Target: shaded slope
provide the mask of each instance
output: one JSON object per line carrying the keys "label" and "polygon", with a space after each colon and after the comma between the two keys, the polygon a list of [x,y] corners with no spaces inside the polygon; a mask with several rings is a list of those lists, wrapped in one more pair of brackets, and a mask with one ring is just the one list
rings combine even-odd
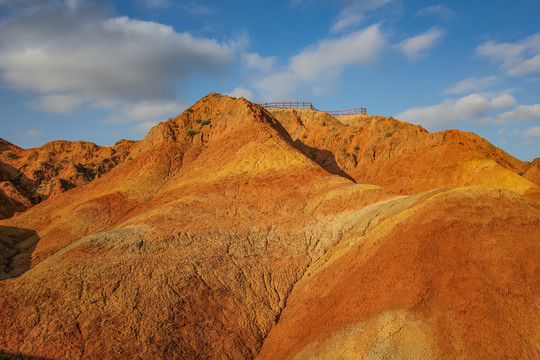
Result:
{"label": "shaded slope", "polygon": [[379,185],[397,193],[412,194],[436,188],[453,188],[470,185],[488,185],[502,187],[525,195],[540,201],[540,186],[518,175],[529,165],[509,155],[475,134],[451,130],[431,134],[421,127],[397,121],[392,118],[370,115],[358,115],[334,118],[325,113],[301,109],[270,110],[291,135],[300,150],[333,173],[345,173],[359,183],[366,183]]}

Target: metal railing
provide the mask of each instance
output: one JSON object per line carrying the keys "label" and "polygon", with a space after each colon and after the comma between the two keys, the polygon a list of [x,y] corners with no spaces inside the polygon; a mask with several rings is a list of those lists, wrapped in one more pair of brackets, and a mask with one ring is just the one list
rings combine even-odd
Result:
{"label": "metal railing", "polygon": [[338,116],[343,116],[361,114],[367,114],[366,108],[356,108],[344,110],[330,111],[319,110],[315,108],[311,102],[273,102],[269,103],[264,103],[258,104],[266,109],[275,109],[298,108],[303,108],[303,109],[307,108],[316,111],[323,111],[335,117]]}

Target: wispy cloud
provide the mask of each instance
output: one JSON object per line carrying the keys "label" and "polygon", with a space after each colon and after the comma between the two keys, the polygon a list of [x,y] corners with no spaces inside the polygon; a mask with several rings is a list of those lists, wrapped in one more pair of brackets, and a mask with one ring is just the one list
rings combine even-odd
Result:
{"label": "wispy cloud", "polygon": [[43,132],[41,130],[32,129],[25,131],[23,134],[23,136],[30,137],[39,137],[43,136]]}
{"label": "wispy cloud", "polygon": [[512,107],[516,105],[516,99],[511,95],[505,94],[495,97],[490,97],[484,94],[474,93],[458,99],[447,99],[437,105],[420,108],[413,108],[405,111],[395,116],[399,120],[421,125],[432,131],[436,131],[446,129],[457,126],[461,121],[478,121],[484,119],[488,111],[495,110],[500,110]]}
{"label": "wispy cloud", "polygon": [[167,8],[172,5],[171,4],[170,0],[139,0],[140,3],[146,7],[152,9],[163,9]]}
{"label": "wispy cloud", "polygon": [[276,57],[275,56],[271,57],[262,57],[256,53],[242,53],[242,58],[244,65],[247,69],[254,70],[258,71],[262,73],[269,73],[274,72],[275,67]]}
{"label": "wispy cloud", "polygon": [[340,38],[323,40],[315,46],[307,48],[299,54],[292,57],[290,68],[297,76],[303,79],[313,81],[319,78],[325,73],[329,71],[336,71],[340,73],[344,67],[352,65],[355,66],[368,66],[373,64],[381,50],[386,46],[386,42],[385,38],[381,32],[379,25],[373,25],[367,28],[347,35]]}
{"label": "wispy cloud", "polygon": [[404,54],[410,60],[417,60],[426,57],[429,49],[433,48],[444,33],[444,31],[440,29],[436,28],[432,28],[424,33],[413,37],[408,38],[395,45],[396,49]]}
{"label": "wispy cloud", "polygon": [[509,111],[497,116],[497,119],[501,122],[505,122],[514,121],[523,122],[540,121],[540,104],[536,104],[532,105],[519,105],[516,109]]}
{"label": "wispy cloud", "polygon": [[440,4],[432,6],[431,6],[420,9],[416,14],[418,16],[436,16],[445,21],[448,21],[454,18],[456,14],[455,13],[452,9],[444,5]]}
{"label": "wispy cloud", "polygon": [[531,138],[535,137],[540,138],[540,126],[535,126],[525,131],[524,136],[526,138]]}
{"label": "wispy cloud", "polygon": [[371,12],[393,3],[397,3],[397,0],[343,0],[344,5],[331,28],[331,32],[338,32],[346,30],[361,23],[367,13]]}
{"label": "wispy cloud", "polygon": [[246,99],[250,100],[254,99],[254,95],[252,91],[243,87],[236,87],[232,92],[227,95],[238,98],[242,97]]}
{"label": "wispy cloud", "polygon": [[475,77],[471,77],[463,80],[447,88],[443,93],[450,94],[459,94],[473,92],[477,91],[481,91],[492,86],[496,84],[497,80],[496,76],[491,76],[482,78]]}
{"label": "wispy cloud", "polygon": [[513,43],[506,42],[504,43],[498,43],[494,41],[487,42],[479,46],[476,50],[477,54],[481,56],[487,57],[494,62],[501,63],[501,67],[509,76],[522,76],[533,72],[540,71],[540,32]]}
{"label": "wispy cloud", "polygon": [[387,45],[387,40],[377,24],[340,37],[325,39],[316,44],[309,46],[297,54],[291,57],[289,65],[260,79],[255,80],[251,86],[261,93],[264,100],[276,100],[288,97],[299,88],[306,86],[319,94],[322,88],[329,89],[340,77],[343,70],[349,67],[369,67],[373,65],[381,52]]}
{"label": "wispy cloud", "polygon": [[75,112],[79,107],[82,104],[83,100],[81,96],[73,94],[54,94],[52,95],[41,96],[32,102],[32,106],[37,109],[43,111],[52,113],[67,114],[71,114]]}
{"label": "wispy cloud", "polygon": [[115,105],[114,110],[118,113],[110,119],[109,122],[119,123],[136,122],[150,122],[155,123],[166,120],[179,114],[188,107],[188,104],[180,101],[142,101],[137,103],[131,104],[130,103],[126,104],[123,103]]}

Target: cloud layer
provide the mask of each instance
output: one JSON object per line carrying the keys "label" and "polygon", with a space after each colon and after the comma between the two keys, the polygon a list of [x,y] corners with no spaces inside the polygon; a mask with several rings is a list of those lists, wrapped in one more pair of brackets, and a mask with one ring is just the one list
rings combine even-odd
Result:
{"label": "cloud layer", "polygon": [[437,105],[427,107],[410,109],[395,116],[399,120],[421,125],[432,131],[437,131],[455,127],[462,121],[475,121],[482,120],[486,115],[488,111],[495,110],[500,110],[512,107],[516,105],[516,100],[512,95],[506,94],[494,97],[478,93],[474,93],[457,99],[447,99]]}
{"label": "cloud layer", "polygon": [[479,46],[476,50],[478,55],[490,58],[493,62],[502,63],[501,67],[509,76],[522,76],[533,72],[540,71],[540,33],[537,33],[514,43],[498,43],[494,41],[487,42]]}
{"label": "cloud layer", "polygon": [[125,108],[143,101],[154,101],[157,115],[157,105],[164,101],[174,101],[178,91],[186,86],[195,73],[213,77],[220,77],[227,72],[235,59],[235,45],[176,31],[171,27],[156,22],[135,20],[127,17],[112,17],[108,8],[102,5],[84,1],[51,2],[35,2],[23,8],[15,8],[10,15],[0,23],[0,69],[3,82],[11,87],[43,94],[32,103],[34,107],[48,112],[71,113],[84,103],[98,104],[103,101],[115,101]]}

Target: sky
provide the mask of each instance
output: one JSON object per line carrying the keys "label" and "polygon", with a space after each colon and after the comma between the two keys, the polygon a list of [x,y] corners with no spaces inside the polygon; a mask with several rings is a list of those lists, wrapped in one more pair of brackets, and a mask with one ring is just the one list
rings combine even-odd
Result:
{"label": "sky", "polygon": [[424,127],[431,132],[452,129],[474,132],[521,160],[531,161],[540,154],[540,0],[490,1],[352,0],[222,0],[218,1],[172,0],[0,0],[0,137],[24,148],[38,147],[52,140],[82,140],[110,146],[121,138],[142,139],[153,125],[177,115],[207,94],[217,92],[258,102],[277,101],[311,101],[317,109],[334,110],[365,107],[369,114],[388,116]]}

